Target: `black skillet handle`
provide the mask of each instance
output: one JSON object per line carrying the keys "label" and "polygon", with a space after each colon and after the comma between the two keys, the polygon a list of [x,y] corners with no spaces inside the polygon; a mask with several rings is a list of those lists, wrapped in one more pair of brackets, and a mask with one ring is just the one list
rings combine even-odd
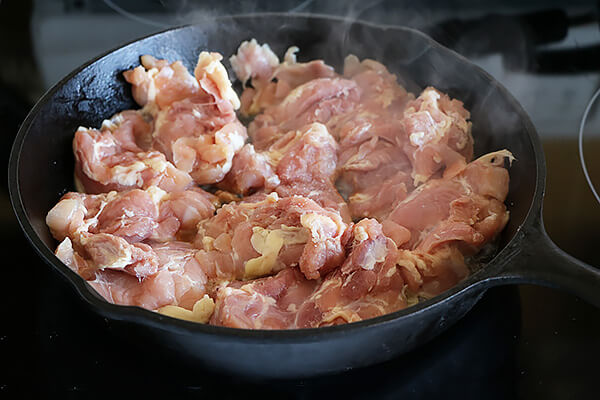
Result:
{"label": "black skillet handle", "polygon": [[591,304],[600,307],[600,269],[591,266],[571,256],[559,248],[550,238],[545,230],[541,216],[539,216],[529,228],[525,228],[523,232],[522,245],[520,250],[504,268],[502,272],[493,279],[495,284],[510,283],[531,283],[561,289],[571,293]]}

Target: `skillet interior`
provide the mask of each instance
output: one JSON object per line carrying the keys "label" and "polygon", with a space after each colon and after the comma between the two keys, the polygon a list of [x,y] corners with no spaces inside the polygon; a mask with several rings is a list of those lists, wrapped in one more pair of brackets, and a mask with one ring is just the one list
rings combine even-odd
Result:
{"label": "skillet interior", "polygon": [[[525,113],[511,96],[485,73],[456,54],[440,46],[418,32],[403,28],[389,28],[329,18],[269,14],[222,18],[214,22],[167,31],[129,44],[94,61],[71,74],[45,95],[31,112],[20,131],[13,149],[9,174],[12,202],[26,234],[42,257],[70,281],[92,308],[116,321],[122,320],[130,328],[160,331],[159,335],[181,335],[178,343],[169,342],[166,346],[191,353],[202,352],[191,348],[211,341],[215,347],[214,355],[196,354],[197,358],[225,369],[251,373],[252,365],[267,351],[273,356],[263,355],[263,364],[274,364],[258,374],[281,376],[314,374],[381,361],[408,350],[438,334],[453,321],[466,313],[482,292],[473,290],[490,272],[499,271],[507,247],[525,221],[531,219],[531,207],[541,200],[543,176],[539,175],[543,166],[537,137]],[[345,56],[351,53],[383,62],[411,92],[431,85],[463,101],[472,114],[476,156],[504,148],[510,149],[517,158],[510,171],[511,181],[507,203],[511,213],[511,220],[502,235],[500,253],[487,267],[445,294],[410,309],[378,318],[345,326],[285,332],[248,331],[199,325],[171,319],[138,308],[109,305],[52,254],[56,244],[45,224],[46,213],[66,191],[73,190],[73,158],[71,142],[78,125],[98,127],[102,120],[121,110],[135,107],[128,84],[122,79],[121,72],[138,65],[140,55],[149,54],[172,61],[181,59],[191,70],[200,51],[206,49],[220,52],[227,57],[235,51],[240,42],[252,38],[269,43],[279,56],[292,44],[300,47],[299,60],[322,58],[340,71]],[[232,366],[225,360],[217,361],[218,347],[229,348],[242,342],[246,345],[247,362]],[[329,354],[322,354],[310,361],[285,367],[282,360],[306,356],[308,347],[289,347],[298,343],[328,346]],[[364,346],[360,353],[333,356],[352,340],[375,341],[377,347]],[[373,354],[381,346],[386,349],[385,353]],[[274,344],[283,346],[279,352],[273,349]],[[256,347],[253,354],[248,348],[252,343]]]}

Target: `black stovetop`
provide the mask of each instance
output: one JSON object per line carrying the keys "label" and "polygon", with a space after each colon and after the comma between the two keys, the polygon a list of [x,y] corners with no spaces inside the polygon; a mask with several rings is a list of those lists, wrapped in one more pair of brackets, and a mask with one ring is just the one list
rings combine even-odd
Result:
{"label": "black stovetop", "polygon": [[[281,398],[488,399],[576,399],[597,397],[596,365],[600,357],[600,311],[572,296],[552,289],[529,286],[502,287],[489,290],[471,312],[437,339],[410,353],[380,365],[314,379],[258,382],[214,373],[210,369],[162,356],[137,344],[135,338],[119,338],[106,329],[106,321],[87,310],[70,286],[38,258],[23,236],[11,211],[5,180],[0,189],[0,235],[4,259],[0,288],[3,321],[0,325],[0,356],[6,368],[0,375],[0,398],[92,398],[159,397]],[[414,2],[375,1],[327,2],[288,0],[276,3],[259,0],[241,3],[239,11],[283,10],[293,8],[300,11],[348,15],[379,22],[408,24],[418,27],[482,65],[510,89],[531,116],[544,143],[548,169],[547,193],[544,203],[544,218],[551,237],[566,251],[593,265],[600,265],[597,239],[600,235],[600,206],[594,200],[582,175],[577,154],[576,129],[590,91],[600,83],[600,62],[596,3],[583,1],[517,2],[434,1]],[[114,9],[99,1],[5,1],[0,2],[0,48],[5,60],[0,65],[0,114],[2,161],[6,166],[11,141],[33,101],[55,77],[51,72],[66,75],[75,65],[60,73],[60,61],[77,54],[78,38],[68,28],[104,23],[122,28],[79,33],[89,35],[80,62],[115,45],[162,27],[145,26],[114,13]],[[182,12],[180,5],[209,4],[205,1],[163,1],[141,2],[116,0],[111,3],[156,22],[161,10]],[[591,156],[600,149],[600,127],[586,140],[591,174],[600,178],[600,159]],[[232,9],[238,2],[225,0],[208,10],[213,14]],[[104,35],[109,38],[104,44],[97,44]]]}

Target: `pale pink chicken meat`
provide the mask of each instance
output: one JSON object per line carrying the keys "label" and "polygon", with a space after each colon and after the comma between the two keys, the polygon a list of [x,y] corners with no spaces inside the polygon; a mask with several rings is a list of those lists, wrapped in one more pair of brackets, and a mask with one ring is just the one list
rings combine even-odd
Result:
{"label": "pale pink chicken meat", "polygon": [[[209,184],[216,183],[222,180],[232,167],[232,162],[235,155],[243,146],[246,139],[246,128],[238,120],[225,125],[209,134],[197,136],[182,136],[171,142],[169,151],[172,155],[172,161],[177,168],[191,176],[197,184]],[[161,125],[161,132],[164,128],[169,131],[185,132],[185,130],[180,131],[176,121],[173,125]]]}
{"label": "pale pink chicken meat", "polygon": [[307,82],[295,88],[284,98],[282,102],[267,108],[250,123],[248,130],[249,135],[256,149],[262,150],[267,148],[287,132],[298,129],[312,122],[318,122],[326,124],[333,116],[344,113],[352,109],[359,99],[360,93],[356,83],[350,80],[339,78],[318,78]]}
{"label": "pale pink chicken meat", "polygon": [[352,217],[357,219],[367,217],[371,217],[383,220],[391,210],[411,192],[414,188],[410,174],[410,163],[402,150],[397,146],[376,136],[356,147],[349,147],[341,153],[339,162],[341,173],[337,185],[341,191],[347,194],[348,202]]}
{"label": "pale pink chicken meat", "polygon": [[330,123],[334,135],[338,138],[340,145],[340,178],[336,185],[346,194],[352,217],[356,219],[371,217],[383,220],[398,202],[415,188],[410,178],[412,167],[402,148],[406,136],[402,123],[405,105],[414,97],[398,84],[396,76],[390,73],[385,66],[373,60],[366,59],[361,62],[354,56],[348,56],[345,61],[344,76],[354,81],[361,90],[360,101],[352,112],[337,117],[335,123]]}
{"label": "pale pink chicken meat", "polygon": [[276,192],[283,197],[288,197],[294,195],[302,196],[311,199],[325,209],[334,211],[338,213],[344,222],[348,224],[352,221],[348,205],[332,183],[325,181],[317,181],[313,182],[294,182],[288,185],[281,185],[277,187]]}
{"label": "pale pink chicken meat", "polygon": [[377,221],[365,219],[352,228],[350,252],[343,265],[318,282],[309,281],[295,269],[285,269],[273,277],[263,278],[247,283],[234,283],[218,289],[216,299],[216,306],[211,323],[231,327],[253,329],[286,329],[318,327],[356,321],[381,315],[406,307],[406,299],[403,292],[404,281],[395,263],[397,250],[393,242],[384,236]]}
{"label": "pale pink chicken meat", "polygon": [[331,181],[335,180],[337,161],[337,144],[324,125],[319,123],[311,123],[294,131],[290,131],[269,147],[268,153],[275,167],[275,171],[283,184],[297,182]]}
{"label": "pale pink chicken meat", "polygon": [[[361,89],[361,102],[348,117],[340,117],[339,129],[335,130],[340,142],[342,170],[339,184],[348,195],[350,209],[354,218],[375,217],[381,220],[413,189],[439,172],[450,174],[462,168],[472,158],[473,144],[469,114],[459,101],[451,99],[432,88],[426,88],[417,99],[396,83],[396,78],[381,64],[369,59],[361,61],[350,55],[345,62],[344,76],[353,79]],[[384,164],[388,168],[379,168]]]}
{"label": "pale pink chicken meat", "polygon": [[[353,217],[358,218],[368,216],[384,217],[393,207],[395,202],[402,200],[413,186],[405,176],[411,173],[411,164],[405,162],[406,158],[401,147],[405,136],[401,122],[405,104],[413,98],[396,81],[396,77],[388,72],[383,65],[372,60],[359,61],[354,57],[349,57],[346,61],[345,76],[352,79],[349,83],[354,81],[361,90],[346,99],[335,99],[335,103],[318,104],[318,112],[303,115],[311,121],[319,121],[325,123],[334,135],[340,139],[341,181],[337,183],[345,187]],[[296,89],[275,106],[269,107],[257,117],[250,127],[250,134],[256,147],[263,148],[282,135],[289,126],[284,120],[286,114],[294,110],[294,121],[298,120],[305,103],[312,101],[313,91],[318,84],[320,89],[330,84],[330,90],[335,91],[335,85],[331,84],[332,79],[314,79]],[[335,190],[327,190],[325,198],[331,197],[336,204],[341,199]],[[373,143],[372,147],[387,147],[378,151],[364,149]],[[391,157],[397,165],[389,165]],[[280,194],[289,194],[287,190],[280,190]],[[253,50],[262,50],[254,43]],[[360,93],[360,102],[355,101],[358,93]],[[310,191],[299,193],[306,196]],[[344,209],[347,214],[345,203],[341,203]],[[243,47],[239,50],[247,50],[249,46]],[[287,103],[291,105],[287,108],[283,107]],[[384,164],[388,168],[378,168]],[[246,79],[252,74],[245,74]],[[383,184],[385,189],[381,190]]]}
{"label": "pale pink chicken meat", "polygon": [[207,286],[208,280],[202,268],[193,257],[196,251],[189,243],[181,242],[172,242],[147,246],[152,253],[157,266],[157,272],[142,279],[121,271],[107,269],[103,270],[94,269],[69,243],[62,242],[57,251],[57,256],[66,264],[81,275],[85,277],[89,284],[95,289],[108,301],[115,304],[134,305],[153,310],[168,305],[176,305],[190,310],[196,301],[202,298],[207,292]]}
{"label": "pale pink chicken meat", "polygon": [[122,150],[136,153],[150,150],[152,141],[153,119],[151,115],[139,110],[127,110],[116,114],[109,120],[103,121],[101,130],[111,132],[116,143],[120,146]]}
{"label": "pale pink chicken meat", "polygon": [[309,279],[315,279],[334,268],[342,261],[344,256],[343,237],[346,226],[337,212],[324,209],[312,200],[298,196],[279,198],[275,192],[269,195],[262,195],[250,202],[243,202],[228,204],[219,209],[214,217],[200,223],[195,245],[202,249],[196,256],[199,262],[208,269],[210,276],[227,280],[253,278],[274,273],[289,266],[298,265],[303,274]]}
{"label": "pale pink chicken meat", "polygon": [[346,151],[372,139],[376,137],[398,146],[403,144],[406,136],[401,121],[404,116],[404,111],[408,102],[414,99],[414,95],[408,92],[398,83],[395,75],[390,73],[385,66],[380,63],[370,59],[359,61],[356,57],[351,55],[345,59],[344,68],[344,77],[353,81],[360,89],[360,101],[350,113],[338,116],[334,124],[330,124],[332,128],[332,134],[339,140],[342,151]]}
{"label": "pale pink chicken meat", "polygon": [[308,279],[295,267],[284,269],[274,276],[247,282],[237,282],[221,287],[217,290],[215,311],[211,319],[210,324],[237,328],[254,329],[289,329],[297,327],[296,318],[297,311],[300,307],[313,292],[318,285],[318,281]]}
{"label": "pale pink chicken meat", "polygon": [[405,284],[401,272],[396,266],[397,250],[394,242],[383,234],[381,225],[374,219],[364,219],[353,226],[350,251],[343,265],[325,278],[319,288],[312,294],[298,311],[297,320],[300,327],[318,327],[358,321],[386,314],[407,307],[407,301],[404,291]]}
{"label": "pale pink chicken meat", "polygon": [[198,81],[192,76],[180,60],[172,63],[165,60],[160,60],[148,55],[141,56],[141,65],[131,70],[125,71],[123,75],[126,81],[132,84],[132,93],[135,100],[140,106],[145,106],[148,104],[154,104],[160,109],[164,108],[170,105],[174,102],[190,97],[198,93],[200,89]]}
{"label": "pale pink chicken meat", "polygon": [[[154,202],[151,195],[144,191],[137,189],[127,192],[122,192],[113,200],[108,201],[102,208],[97,216],[97,223],[89,227],[88,231],[92,233],[106,233],[118,236],[126,240],[131,243],[139,242],[149,237],[152,233],[156,226],[156,220],[158,216],[158,207]],[[96,218],[96,216],[90,215],[91,224],[91,219]]]}
{"label": "pale pink chicken meat", "polygon": [[81,268],[82,272],[108,269],[121,270],[139,278],[152,275],[157,272],[158,264],[154,253],[147,243],[139,243],[145,240],[158,241],[170,241],[193,236],[197,223],[214,215],[213,196],[199,189],[168,194],[153,186],[146,191],[136,189],[125,192],[111,192],[107,194],[91,195],[68,192],[48,214],[46,221],[54,237],[60,241],[68,240],[70,244],[80,255],[80,260],[85,260],[85,268]]}
{"label": "pale pink chicken meat", "polygon": [[[297,47],[289,47],[281,62],[268,45],[251,40],[243,43],[229,61],[244,89],[240,99],[233,89],[220,54],[202,51],[192,75],[183,64],[142,55],[140,66],[123,73],[141,110],[125,110],[104,121],[100,129],[79,128],[73,141],[76,186],[82,193],[67,193],[47,215],[46,223],[59,243],[55,255],[90,283],[106,300],[116,304],[135,305],[178,318],[224,326],[251,329],[283,329],[312,328],[353,322],[394,312],[453,287],[469,275],[468,259],[496,238],[510,217],[505,204],[510,179],[504,163],[514,157],[505,149],[474,160],[470,116],[463,103],[429,86],[417,98],[398,83],[398,78],[379,62],[348,55],[341,75],[322,60],[296,61]],[[247,128],[237,119],[236,111],[255,118]]]}
{"label": "pale pink chicken meat", "polygon": [[131,276],[135,279],[141,279],[155,274],[158,270],[158,261],[156,256],[149,245],[142,243],[129,243],[124,239],[114,235],[103,233],[94,234],[84,233],[75,240],[66,237],[59,245],[55,253],[59,259],[86,279],[92,279],[98,271],[118,271]]}
{"label": "pale pink chicken meat", "polygon": [[469,275],[469,270],[465,260],[464,256],[456,246],[450,245],[443,245],[429,252],[417,250],[398,250],[398,255],[396,263],[407,286],[407,293],[424,298],[430,298],[440,294],[454,286],[464,279]]}
{"label": "pale pink chicken meat", "polygon": [[196,234],[198,223],[212,217],[215,211],[215,206],[219,204],[219,200],[213,195],[199,188],[192,188],[185,191],[168,193],[160,200],[159,207],[159,212],[157,220],[158,225],[155,229],[150,239],[163,242],[169,241],[174,239],[179,240],[191,240]]}
{"label": "pale pink chicken meat", "polygon": [[59,202],[47,215],[46,222],[55,238],[60,241],[67,237],[78,243],[83,235],[102,233],[117,236],[132,244],[149,239],[156,241],[165,241],[174,240],[195,234],[197,223],[213,216],[215,211],[216,197],[198,188],[178,192],[166,193],[155,186],[144,191],[137,189],[124,192],[112,192],[96,195],[71,192],[64,195]]}
{"label": "pale pink chicken meat", "polygon": [[[174,157],[175,144],[178,139],[190,137],[197,139],[202,138],[211,139],[212,134],[225,126],[225,125],[236,121],[235,113],[231,110],[227,113],[222,113],[216,106],[212,98],[206,95],[187,98],[175,102],[157,114],[156,128],[153,134],[153,147],[166,155],[168,159],[172,161]],[[208,139],[207,144],[212,143]]]}
{"label": "pale pink chicken meat", "polygon": [[414,99],[414,95],[407,92],[405,88],[398,84],[396,76],[388,71],[384,65],[372,59],[366,59],[359,61],[357,57],[350,55],[345,59],[344,66],[344,77],[353,80],[361,88],[361,95],[360,110],[385,115],[392,118],[387,120],[377,121],[381,124],[392,123],[400,117],[408,101]]}
{"label": "pale pink chicken meat", "polygon": [[151,247],[144,243],[130,243],[126,240],[118,236],[105,233],[97,233],[99,234],[84,235],[80,240],[80,246],[83,250],[83,254],[89,256],[88,263],[88,267],[97,270],[121,270],[139,279],[154,275],[158,270],[158,261],[156,256]]}
{"label": "pale pink chicken meat", "polygon": [[459,170],[473,158],[473,139],[471,133],[470,113],[463,107],[463,103],[444,94],[429,86],[414,100],[407,105],[403,122],[408,140],[404,146],[405,151],[414,166],[412,174],[415,184],[426,182],[432,175],[441,170],[451,174],[453,170]]}
{"label": "pale pink chicken meat", "polygon": [[[280,63],[278,58],[267,44],[260,45],[254,39],[241,43],[236,55],[231,56],[230,61],[236,75],[243,85],[244,90],[241,96],[241,110],[244,115],[254,115],[268,107],[277,105],[295,88],[314,79],[321,78],[331,78],[337,76],[333,68],[327,65],[321,60],[316,60],[305,63],[297,62],[295,53],[300,49],[296,47],[291,47],[285,52],[284,61]],[[246,84],[251,80],[251,87]]]}
{"label": "pale pink chicken meat", "polygon": [[279,64],[279,59],[273,52],[268,44],[259,45],[255,39],[242,42],[239,47],[236,54],[230,57],[230,63],[237,77],[245,87],[250,79],[258,86],[262,83],[268,83],[271,79],[273,73]]}
{"label": "pale pink chicken meat", "polygon": [[187,189],[193,182],[192,178],[186,173],[176,168],[168,161],[162,153],[154,151],[142,152],[126,151],[118,142],[111,132],[107,130],[88,129],[81,127],[75,133],[73,145],[76,160],[75,169],[76,184],[79,190],[91,193],[101,193],[113,190],[120,191],[136,188],[146,189],[152,186],[157,186],[166,191],[174,191]]}
{"label": "pale pink chicken meat", "polygon": [[392,237],[401,235],[403,243],[399,252],[398,262],[409,288],[420,296],[429,297],[439,294],[458,283],[470,274],[463,256],[475,254],[485,245],[490,242],[502,231],[509,219],[509,214],[503,202],[507,196],[509,179],[508,172],[504,167],[505,158],[512,161],[512,154],[505,150],[485,155],[467,165],[464,169],[451,178],[432,180],[416,189],[409,197],[399,204],[384,223],[384,232]]}
{"label": "pale pink chicken meat", "polygon": [[144,107],[144,112],[155,117],[151,143],[152,148],[161,152],[179,169],[187,173],[199,184],[211,184],[222,180],[231,167],[232,158],[242,147],[247,137],[246,129],[237,119],[235,111],[240,105],[238,97],[232,89],[225,68],[220,62],[222,56],[217,53],[201,52],[193,76],[187,70],[180,61],[170,64],[165,60],[158,60],[150,56],[142,56],[143,66],[124,72],[124,76],[133,86],[133,95],[137,102]]}
{"label": "pale pink chicken meat", "polygon": [[274,170],[273,161],[268,152],[257,152],[252,144],[246,144],[236,155],[232,161],[232,168],[222,181],[219,183],[219,187],[228,191],[246,196],[263,189],[269,192],[276,188],[280,184],[280,180]]}
{"label": "pale pink chicken meat", "polygon": [[145,107],[154,110],[156,117],[152,144],[153,148],[161,152],[180,170],[189,174],[197,184],[211,184],[221,181],[231,168],[234,155],[241,149],[247,138],[246,128],[237,119],[235,111],[239,106],[239,100],[232,88],[225,69],[220,61],[222,57],[217,53],[201,52],[193,77],[189,74],[170,74],[169,77],[176,82],[170,84],[178,88],[188,88],[187,82],[191,79],[196,82],[193,90],[183,90],[181,95],[153,107],[149,101]]}
{"label": "pale pink chicken meat", "polygon": [[319,123],[311,123],[298,130],[291,131],[282,136],[265,151],[256,151],[252,145],[247,145],[234,159],[234,167],[219,186],[226,190],[245,195],[261,190],[267,192],[275,191],[282,197],[297,195],[309,198],[313,200],[323,207],[339,211],[345,222],[351,221],[347,204],[335,188],[334,184],[337,174],[337,153],[338,145],[325,126]]}
{"label": "pale pink chicken meat", "polygon": [[72,192],[65,194],[58,203],[48,213],[46,222],[56,240],[63,240],[66,236],[77,242],[88,234],[104,233],[118,236],[131,243],[138,242],[150,237],[156,225],[155,221],[158,216],[158,208],[149,193],[138,189],[124,192],[112,192],[94,195]]}
{"label": "pale pink chicken meat", "polygon": [[158,259],[148,244],[140,243],[131,244],[116,235],[102,234],[86,234],[75,243],[67,236],[58,246],[55,253],[57,257],[86,280],[94,279],[98,272],[109,271],[117,271],[134,279],[139,280],[156,273],[158,269]]}
{"label": "pale pink chicken meat", "polygon": [[268,152],[275,166],[275,171],[280,181],[280,185],[275,189],[279,195],[284,196],[299,195],[312,199],[324,208],[337,211],[346,223],[351,220],[347,204],[334,185],[338,173],[337,166],[337,144],[324,125],[317,123],[312,123],[295,132],[290,132],[282,137],[269,148]]}
{"label": "pale pink chicken meat", "polygon": [[463,242],[465,251],[471,246],[479,248],[494,238],[494,236],[504,228],[509,216],[506,207],[503,203],[507,195],[509,179],[508,172],[504,167],[505,159],[513,160],[512,154],[505,150],[485,155],[470,163],[454,176],[443,179],[433,179],[418,188],[395,208],[389,216],[389,220],[411,231],[411,239],[404,244],[402,248],[428,251],[444,243],[454,241]]}

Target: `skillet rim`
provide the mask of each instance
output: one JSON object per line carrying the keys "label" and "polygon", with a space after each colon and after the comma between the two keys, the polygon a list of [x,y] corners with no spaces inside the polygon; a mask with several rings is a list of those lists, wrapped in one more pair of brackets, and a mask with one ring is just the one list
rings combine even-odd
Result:
{"label": "skillet rim", "polygon": [[452,288],[437,296],[401,310],[370,319],[334,326],[285,330],[243,329],[202,324],[173,318],[136,306],[115,305],[105,300],[83,279],[59,260],[37,235],[26,213],[22,200],[18,176],[21,151],[32,123],[37,117],[40,110],[62,86],[85,69],[109,55],[136,43],[170,33],[201,28],[199,24],[190,24],[165,29],[122,44],[93,58],[74,70],[49,89],[37,102],[28,114],[15,137],[10,156],[8,173],[9,195],[18,221],[28,240],[45,262],[58,270],[61,276],[73,286],[80,297],[96,312],[102,316],[117,321],[140,324],[155,329],[172,331],[177,334],[191,335],[200,334],[262,342],[266,340],[282,342],[315,341],[327,336],[333,338],[361,330],[387,325],[399,320],[417,317],[430,309],[452,300],[480,286],[486,287],[486,283],[497,278],[503,267],[519,253],[524,229],[535,224],[539,219],[545,183],[545,161],[539,136],[527,113],[507,89],[487,72],[461,55],[437,42],[423,32],[406,26],[381,24],[322,14],[265,12],[219,16],[214,19],[224,21],[257,18],[278,18],[343,22],[360,25],[384,31],[403,31],[419,37],[427,42],[445,57],[454,57],[464,64],[468,64],[474,72],[483,76],[514,108],[519,117],[523,128],[527,133],[532,146],[536,165],[535,187],[531,203],[523,221],[507,244],[483,267]]}

